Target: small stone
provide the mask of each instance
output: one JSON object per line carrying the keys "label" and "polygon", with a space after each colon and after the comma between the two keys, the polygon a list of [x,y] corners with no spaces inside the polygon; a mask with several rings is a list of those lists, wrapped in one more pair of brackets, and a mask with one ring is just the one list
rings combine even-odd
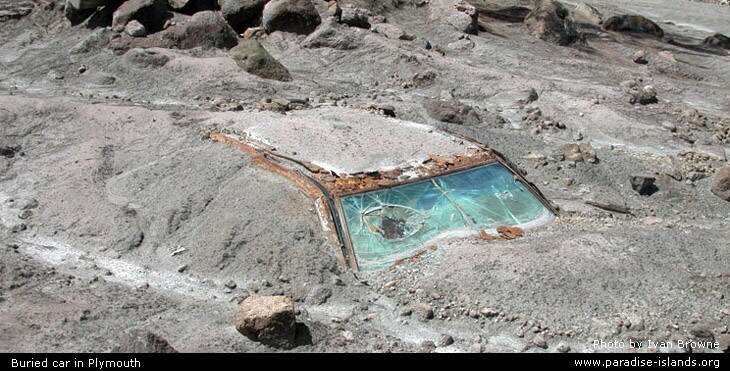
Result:
{"label": "small stone", "polygon": [[483,348],[482,344],[478,343],[474,343],[469,347],[470,352],[475,353],[481,353],[483,352]]}
{"label": "small stone", "polygon": [[454,343],[454,339],[451,335],[445,334],[443,335],[442,335],[439,341],[439,346],[443,347],[451,345]]}
{"label": "small stone", "polygon": [[133,37],[143,37],[145,36],[147,32],[145,26],[136,20],[131,20],[125,27],[125,32],[129,35]]}
{"label": "small stone", "polygon": [[236,288],[237,286],[237,285],[233,280],[229,280],[223,285],[227,288],[231,289],[231,290]]}
{"label": "small stone", "polygon": [[646,52],[643,50],[639,50],[633,54],[632,59],[635,63],[640,64],[646,64],[648,63]]}
{"label": "small stone", "polygon": [[570,352],[571,348],[566,344],[562,342],[560,343],[559,343],[556,349],[558,352],[562,353],[566,353]]}
{"label": "small stone", "polygon": [[87,70],[87,66],[82,64],[78,69],[78,73],[81,74],[85,73]]}
{"label": "small stone", "polygon": [[481,315],[488,318],[495,317],[499,315],[499,313],[498,311],[494,309],[489,307],[485,307],[480,311]]}
{"label": "small stone", "polygon": [[188,266],[189,265],[185,264],[183,265],[182,265],[177,268],[177,272],[180,272],[181,273],[185,271],[186,269],[187,271]]}

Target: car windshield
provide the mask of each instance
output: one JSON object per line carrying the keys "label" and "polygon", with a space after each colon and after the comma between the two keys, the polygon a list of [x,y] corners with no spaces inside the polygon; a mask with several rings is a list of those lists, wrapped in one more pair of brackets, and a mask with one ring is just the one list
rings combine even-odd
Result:
{"label": "car windshield", "polygon": [[552,219],[553,215],[537,197],[502,164],[494,163],[479,167],[403,185],[342,197],[341,202],[351,243],[361,270],[376,270],[389,266],[398,260],[409,256],[435,239],[469,234],[481,230],[488,230],[502,226],[528,226],[541,224]]}

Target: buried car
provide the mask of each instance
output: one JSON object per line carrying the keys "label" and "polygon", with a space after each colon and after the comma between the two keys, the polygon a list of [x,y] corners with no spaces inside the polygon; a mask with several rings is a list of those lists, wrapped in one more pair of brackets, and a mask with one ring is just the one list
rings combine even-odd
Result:
{"label": "buried car", "polygon": [[439,130],[430,126],[377,115],[366,111],[335,107],[320,107],[281,114],[262,112],[208,133],[211,139],[236,146],[253,157],[253,163],[282,175],[293,182],[313,199],[325,230],[336,249],[340,262],[355,270],[372,271],[388,267],[423,251],[439,240],[473,235],[488,236],[507,227],[517,230],[534,228],[550,222],[555,218],[555,209],[532,183],[528,182],[518,170],[498,152],[474,140]]}

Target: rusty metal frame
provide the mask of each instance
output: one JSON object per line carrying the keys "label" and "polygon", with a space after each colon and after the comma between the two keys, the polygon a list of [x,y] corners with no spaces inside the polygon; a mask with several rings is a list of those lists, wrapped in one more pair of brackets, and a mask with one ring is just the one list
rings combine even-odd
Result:
{"label": "rusty metal frame", "polygon": [[[518,168],[498,152],[483,145],[474,139],[449,132],[449,134],[473,144],[478,149],[470,154],[447,157],[431,156],[429,160],[410,170],[415,171],[418,175],[405,179],[399,179],[404,169],[397,169],[392,171],[351,174],[340,176],[313,164],[284,155],[275,153],[273,149],[252,143],[221,132],[207,132],[207,136],[214,141],[231,145],[250,156],[252,164],[280,175],[290,181],[312,199],[316,206],[321,205],[323,210],[317,210],[328,240],[337,242],[338,252],[337,256],[340,263],[356,271],[360,270],[341,203],[342,197],[365,193],[376,190],[396,187],[496,163],[500,164],[506,168],[515,176],[515,180],[524,184],[541,202],[549,210],[557,216],[557,210],[533,183],[528,182]],[[309,174],[291,165],[297,165]]]}

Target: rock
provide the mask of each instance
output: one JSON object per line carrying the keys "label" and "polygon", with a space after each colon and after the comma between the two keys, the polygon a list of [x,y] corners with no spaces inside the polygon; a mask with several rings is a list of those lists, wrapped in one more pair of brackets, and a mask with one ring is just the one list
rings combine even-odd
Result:
{"label": "rock", "polygon": [[470,346],[469,351],[472,353],[481,353],[484,351],[484,347],[479,343],[474,343]]}
{"label": "rock", "polygon": [[654,193],[658,190],[654,183],[656,179],[654,177],[644,176],[631,176],[630,181],[631,186],[634,191],[641,195],[650,195]]}
{"label": "rock", "polygon": [[429,116],[434,119],[439,121],[463,125],[478,125],[480,121],[479,115],[473,107],[464,104],[456,100],[438,100],[433,99],[425,101],[424,108]]}
{"label": "rock", "polygon": [[369,24],[370,11],[360,8],[347,6],[342,8],[341,9],[341,13],[339,19],[339,23],[345,24],[351,27],[363,28],[364,29],[369,29],[371,25]]}
{"label": "rock", "polygon": [[647,85],[640,89],[638,86],[633,87],[629,92],[629,103],[634,104],[638,103],[644,105],[650,104],[654,104],[658,102],[656,90],[651,85]]}
{"label": "rock", "polygon": [[291,81],[292,77],[284,66],[271,56],[257,40],[250,39],[243,41],[230,50],[229,54],[242,69],[247,72],[263,78],[272,79],[282,81]]}
{"label": "rock", "polygon": [[711,188],[711,192],[720,198],[726,201],[730,201],[730,166],[726,166],[718,171],[715,176]]}
{"label": "rock", "polygon": [[500,313],[498,311],[494,309],[489,307],[485,307],[480,311],[481,315],[488,318],[495,317]]}
{"label": "rock", "polygon": [[562,342],[561,342],[557,345],[556,350],[560,353],[566,353],[570,352],[571,348],[566,344]]}
{"label": "rock", "polygon": [[325,286],[315,286],[309,293],[306,299],[306,303],[316,305],[321,305],[325,303],[332,294],[332,290]]}
{"label": "rock", "polygon": [[112,28],[116,30],[123,30],[127,23],[132,20],[136,20],[142,24],[148,32],[155,32],[163,29],[165,22],[170,16],[167,10],[168,5],[166,0],[127,0],[119,6],[113,14],[112,19]]}
{"label": "rock", "polygon": [[423,303],[417,303],[410,306],[409,308],[412,314],[416,316],[420,321],[425,322],[434,318],[434,312],[432,307],[427,304]]}
{"label": "rock", "polygon": [[573,143],[564,144],[561,148],[561,152],[567,161],[578,162],[584,161],[590,163],[594,163],[598,162],[597,156],[595,151],[589,144],[585,143],[577,144]]}
{"label": "rock", "polygon": [[236,322],[236,329],[251,340],[275,347],[284,348],[290,348],[294,346],[295,342],[296,328],[294,306],[293,302],[290,298],[283,296],[252,296],[247,298],[240,304]]}
{"label": "rock", "polygon": [[543,349],[547,349],[548,347],[547,341],[545,339],[542,334],[537,334],[531,341],[531,343],[535,346]]}
{"label": "rock", "polygon": [[429,9],[429,20],[444,23],[450,25],[460,32],[471,34],[478,34],[478,13],[475,7],[466,1],[462,0],[432,0],[428,3]]}
{"label": "rock", "polygon": [[229,280],[225,282],[224,286],[229,289],[235,289],[237,286],[236,282],[232,280]]}
{"label": "rock", "polygon": [[133,37],[144,37],[146,34],[146,29],[144,25],[139,22],[135,20],[130,20],[132,21],[128,22],[125,28],[125,32],[129,35]]}
{"label": "rock", "polygon": [[199,47],[204,49],[223,48],[230,48],[236,45],[238,41],[237,34],[228,24],[219,12],[209,11],[205,11],[196,13],[186,21],[175,25],[163,31],[162,38],[172,45],[182,49],[189,49]]}
{"label": "rock", "polygon": [[718,33],[708,37],[703,40],[703,45],[719,48],[730,49],[730,38],[722,34]]}
{"label": "rock", "polygon": [[222,14],[225,19],[236,32],[241,33],[245,31],[245,30],[258,24],[266,2],[266,0],[219,0],[219,2]]}
{"label": "rock", "polygon": [[586,24],[594,26],[598,26],[603,23],[603,18],[601,14],[597,9],[592,6],[582,2],[581,2],[571,9],[569,13],[571,18],[574,22],[582,24]]}
{"label": "rock", "polygon": [[451,335],[445,334],[443,335],[442,335],[439,341],[438,345],[442,347],[448,346],[453,344],[454,343],[454,339]]}
{"label": "rock", "polygon": [[70,21],[73,26],[80,24],[83,22],[95,12],[95,8],[77,8],[72,0],[67,0],[65,5],[64,12],[65,17]]}
{"label": "rock", "polygon": [[603,27],[606,30],[622,32],[636,32],[649,34],[660,38],[664,36],[662,28],[652,21],[640,15],[619,15],[611,17],[604,22]]}
{"label": "rock", "polygon": [[424,352],[430,353],[431,352],[436,348],[436,346],[434,342],[430,340],[425,340],[421,342],[421,350]]}
{"label": "rock", "polygon": [[375,32],[383,35],[388,38],[392,39],[409,40],[413,40],[414,38],[413,36],[409,35],[405,32],[399,27],[395,25],[386,23],[377,23],[372,26],[371,30]]}
{"label": "rock", "polygon": [[327,11],[326,9],[325,14],[328,18],[332,18],[337,22],[341,21],[342,10],[339,6],[338,2],[336,1],[330,1],[327,5]]}
{"label": "rock", "polygon": [[263,9],[262,24],[267,34],[276,31],[281,31],[302,34],[308,34],[314,31],[321,21],[319,14],[310,0],[270,0]]}
{"label": "rock", "polygon": [[124,56],[125,62],[139,67],[146,68],[151,67],[155,68],[164,66],[169,60],[168,56],[150,50],[139,48],[135,48],[129,50]]}
{"label": "rock", "polygon": [[578,33],[572,20],[570,19],[568,11],[558,2],[554,0],[539,0],[532,11],[525,17],[525,24],[532,35],[538,37],[542,40],[560,45],[568,45],[578,40]]}
{"label": "rock", "polygon": [[243,34],[243,36],[244,40],[253,39],[257,39],[263,35],[265,34],[263,27],[258,26],[256,27],[250,27],[245,30]]}
{"label": "rock", "polygon": [[353,36],[350,30],[342,27],[333,20],[329,19],[324,21],[321,25],[302,42],[302,46],[306,48],[317,48],[326,47],[341,50],[350,50],[358,47],[357,38]]}
{"label": "rock", "polygon": [[647,64],[648,62],[646,53],[644,50],[640,50],[636,52],[635,52],[632,57],[633,62],[637,63],[638,64]]}
{"label": "rock", "polygon": [[118,341],[117,345],[112,350],[113,353],[178,353],[169,343],[169,342],[160,336],[148,330],[142,329],[132,329],[124,332]]}

